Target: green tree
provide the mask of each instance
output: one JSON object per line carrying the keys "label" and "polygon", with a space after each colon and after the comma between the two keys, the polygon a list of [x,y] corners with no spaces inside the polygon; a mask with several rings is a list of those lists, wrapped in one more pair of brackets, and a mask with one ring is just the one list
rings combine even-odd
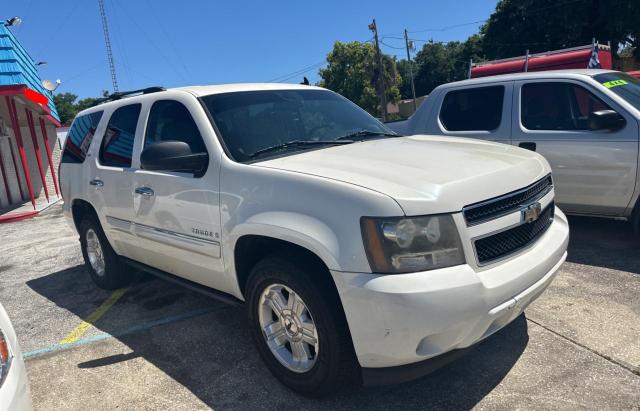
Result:
{"label": "green tree", "polygon": [[[379,101],[376,91],[376,82],[378,66],[376,62],[376,55],[374,46],[370,43],[352,42],[348,43],[336,42],[332,50],[327,56],[328,66],[320,70],[321,80],[318,85],[334,91],[346,97],[373,115],[379,115],[380,109]],[[399,86],[401,79],[397,71],[395,59],[387,55],[383,55],[384,81],[385,81],[387,101],[396,103],[400,98]]]}
{"label": "green tree", "polygon": [[483,37],[483,50],[487,57],[491,59],[524,55],[527,48],[532,53],[589,44],[594,37],[602,42],[609,40],[616,51],[618,45],[635,47],[637,57],[640,57],[640,20],[640,2],[636,0],[583,0],[575,1],[553,0],[500,0],[495,11],[481,30]]}
{"label": "green tree", "polygon": [[424,44],[421,50],[416,54],[415,61],[418,68],[415,78],[416,94],[419,96],[428,94],[436,87],[441,84],[456,80],[455,71],[456,64],[458,64],[457,59],[458,42],[443,43],[430,41]]}
{"label": "green tree", "polygon": [[[76,102],[78,96],[72,93],[66,92],[68,93],[61,93],[53,95],[53,100],[59,115],[61,124],[67,125],[71,123],[77,114],[79,112],[87,108],[92,107],[99,103],[100,98],[87,97]],[[102,93],[102,98],[109,96],[109,92],[105,90]]]}
{"label": "green tree", "polygon": [[53,95],[53,100],[59,115],[61,124],[68,124],[72,121],[76,114],[77,110],[75,104],[76,98],[77,100],[77,95],[68,92],[66,93],[61,93]]}

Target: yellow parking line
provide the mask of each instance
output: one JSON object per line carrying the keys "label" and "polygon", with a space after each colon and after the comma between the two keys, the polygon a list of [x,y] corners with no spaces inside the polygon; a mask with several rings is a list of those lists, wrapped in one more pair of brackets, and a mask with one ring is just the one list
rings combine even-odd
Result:
{"label": "yellow parking line", "polygon": [[61,345],[73,343],[83,336],[91,326],[107,312],[118,300],[123,295],[130,289],[128,287],[115,290],[104,303],[93,312],[79,325],[58,343]]}

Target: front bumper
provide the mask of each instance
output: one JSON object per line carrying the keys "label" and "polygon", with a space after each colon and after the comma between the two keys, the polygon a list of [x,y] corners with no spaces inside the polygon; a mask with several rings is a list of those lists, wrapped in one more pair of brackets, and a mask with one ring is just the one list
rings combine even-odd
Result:
{"label": "front bumper", "polygon": [[485,270],[476,272],[470,265],[464,265],[425,272],[394,275],[381,275],[358,273],[332,272],[346,315],[358,360],[362,368],[396,367],[420,362],[452,351],[469,347],[501,329],[521,314],[525,308],[543,292],[553,279],[565,259],[569,236],[568,223],[563,213],[558,209],[554,221],[547,231],[531,246],[524,251]]}

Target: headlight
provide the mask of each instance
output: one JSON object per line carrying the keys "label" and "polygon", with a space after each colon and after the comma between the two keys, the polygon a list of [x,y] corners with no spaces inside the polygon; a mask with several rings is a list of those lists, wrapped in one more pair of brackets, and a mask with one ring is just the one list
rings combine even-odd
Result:
{"label": "headlight", "polygon": [[365,217],[361,219],[362,234],[368,258],[372,271],[376,273],[405,273],[429,270],[463,264],[465,260],[461,242],[457,229],[451,215],[434,215],[436,216],[389,218],[371,218]]}
{"label": "headlight", "polygon": [[0,387],[5,379],[9,369],[11,362],[11,353],[9,349],[8,343],[8,339],[6,337],[3,333],[0,328]]}

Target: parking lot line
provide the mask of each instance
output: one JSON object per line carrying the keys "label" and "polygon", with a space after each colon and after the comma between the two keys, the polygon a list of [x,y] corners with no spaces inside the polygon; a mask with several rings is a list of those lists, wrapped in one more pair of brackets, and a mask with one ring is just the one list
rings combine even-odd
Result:
{"label": "parking lot line", "polygon": [[84,335],[90,327],[104,315],[118,300],[121,297],[129,290],[129,287],[116,290],[112,293],[106,301],[105,301],[80,324],[63,339],[58,344],[63,345],[74,343]]}
{"label": "parking lot line", "polygon": [[47,347],[42,348],[23,353],[23,358],[28,359],[51,353],[70,349],[76,347],[105,340],[110,338],[114,338],[142,331],[158,326],[172,323],[192,318],[229,308],[227,305],[219,308],[207,308],[195,310],[143,323],[111,334],[103,332],[98,334],[83,338],[76,339],[75,341],[68,343],[61,343],[53,344]]}

